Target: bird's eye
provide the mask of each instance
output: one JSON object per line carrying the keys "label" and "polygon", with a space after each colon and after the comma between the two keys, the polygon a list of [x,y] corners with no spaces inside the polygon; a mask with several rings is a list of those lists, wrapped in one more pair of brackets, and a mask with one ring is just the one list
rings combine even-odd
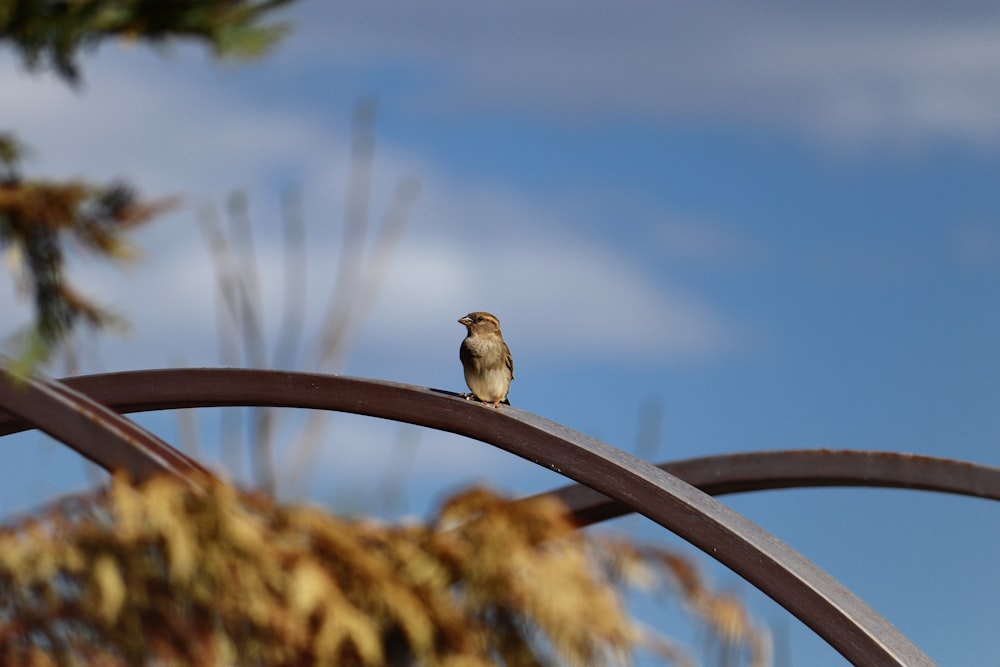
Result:
{"label": "bird's eye", "polygon": [[479,316],[476,318],[476,322],[479,323],[483,322],[485,318],[481,316]]}

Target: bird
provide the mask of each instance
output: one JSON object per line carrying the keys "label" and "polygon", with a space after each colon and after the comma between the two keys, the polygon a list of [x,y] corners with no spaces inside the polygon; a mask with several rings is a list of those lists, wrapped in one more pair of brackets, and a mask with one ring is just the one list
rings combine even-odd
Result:
{"label": "bird", "polygon": [[502,336],[499,319],[488,312],[477,311],[460,318],[457,322],[467,327],[467,334],[460,346],[460,359],[463,365],[465,381],[472,393],[465,398],[474,398],[495,408],[503,404],[509,405],[508,394],[513,376],[513,360],[508,346]]}

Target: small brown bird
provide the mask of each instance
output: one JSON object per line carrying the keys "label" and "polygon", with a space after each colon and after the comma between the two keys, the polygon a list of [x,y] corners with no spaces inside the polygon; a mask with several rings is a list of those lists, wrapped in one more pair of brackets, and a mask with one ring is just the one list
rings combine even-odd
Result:
{"label": "small brown bird", "polygon": [[480,401],[491,404],[497,409],[501,403],[510,405],[507,398],[511,382],[514,378],[512,357],[509,349],[503,338],[498,318],[488,312],[472,312],[457,321],[466,326],[468,332],[460,347],[460,356],[463,366],[465,380],[474,397]]}

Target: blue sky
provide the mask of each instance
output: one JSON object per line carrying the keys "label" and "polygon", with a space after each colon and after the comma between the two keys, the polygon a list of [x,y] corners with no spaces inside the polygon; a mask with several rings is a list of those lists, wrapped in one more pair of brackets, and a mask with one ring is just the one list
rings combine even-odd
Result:
{"label": "blue sky", "polygon": [[[0,119],[35,148],[29,171],[49,175],[126,176],[149,195],[182,194],[184,206],[136,236],[148,257],[121,273],[82,258],[73,264],[80,287],[130,316],[132,332],[84,339],[85,370],[218,364],[211,263],[197,228],[197,212],[240,188],[249,195],[272,340],[281,304],[280,198],[288,186],[301,190],[309,232],[308,330],[314,332],[333,278],[347,179],[352,107],[362,98],[379,102],[372,214],[381,219],[400,180],[417,179],[421,189],[378,299],[339,371],[461,391],[458,317],[474,309],[498,314],[516,359],[515,404],[632,450],[643,405],[660,405],[665,418],[658,460],[758,449],[824,447],[905,451],[1000,465],[1000,186],[1000,11],[989,3],[842,2],[820,7],[783,2],[504,3],[503,7],[450,1],[345,3],[306,1],[289,12],[297,31],[270,59],[241,67],[214,63],[196,48],[150,50],[113,44],[84,58],[85,86],[79,91],[22,70],[9,52],[0,52]],[[998,509],[988,502],[905,492],[838,489],[774,492],[726,500],[828,569],[896,624],[940,664],[994,664],[1000,654],[992,629],[1000,611]],[[455,486],[483,479],[517,494],[558,486],[558,477],[460,439],[337,417],[322,455],[313,462],[313,483],[284,493],[350,504],[382,483],[386,460],[416,441],[402,511],[419,513]],[[16,447],[11,440],[12,483],[0,496],[0,510],[22,510],[87,480],[78,462],[54,446]],[[796,665],[840,665],[844,661],[806,628],[788,621],[787,651]],[[717,582],[744,592],[764,620],[782,619],[779,609],[699,555]],[[28,313],[9,282],[0,292],[0,336],[14,331]],[[147,416],[149,425],[176,438],[173,420]],[[626,525],[646,539],[660,534],[640,521]],[[202,419],[207,441],[216,425]]]}

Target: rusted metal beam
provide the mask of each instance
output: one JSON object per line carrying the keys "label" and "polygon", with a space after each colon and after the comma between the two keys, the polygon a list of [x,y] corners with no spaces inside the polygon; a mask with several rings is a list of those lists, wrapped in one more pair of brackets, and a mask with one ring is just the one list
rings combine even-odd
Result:
{"label": "rusted metal beam", "polygon": [[[893,452],[815,449],[811,450],[780,450],[719,455],[660,463],[658,467],[712,496],[751,491],[832,486],[900,488],[938,492],[1000,500],[1000,468],[951,459]],[[189,371],[171,369],[103,374],[68,378],[51,386],[71,388],[120,413],[199,407],[243,406],[242,399],[265,402],[254,404],[275,407],[317,407],[295,405],[290,397],[232,380],[234,373],[258,372],[227,369],[193,369]],[[583,526],[621,516],[632,509],[585,486],[574,484],[548,492],[561,498],[577,515]],[[0,412],[0,436],[34,428],[25,422]],[[209,385],[201,381],[210,376],[215,379]],[[187,465],[199,465],[185,456]],[[448,391],[424,390],[449,395]],[[158,439],[159,446],[170,447]]]}
{"label": "rusted metal beam", "polygon": [[[226,369],[187,369],[126,373],[73,379],[69,384],[122,412],[187,407],[234,405],[311,408],[355,413],[410,423],[460,434],[498,447],[564,475],[644,515],[705,551],[762,590],[828,641],[838,651],[856,665],[933,666],[933,662],[890,623],[831,576],[761,527],[671,474],[607,444],[539,416],[509,406],[499,410],[457,399],[455,394],[394,383],[335,376],[285,372]],[[9,423],[0,427],[17,428]]]}
{"label": "rusted metal beam", "polygon": [[15,378],[0,365],[0,409],[69,446],[85,457],[111,471],[127,471],[134,479],[144,479],[159,473],[171,473],[196,484],[199,477],[211,474],[206,469],[131,420],[62,383],[42,377]]}
{"label": "rusted metal beam", "polygon": [[[704,457],[657,464],[660,468],[712,496],[762,490],[837,486],[899,488],[930,491],[1000,500],[1000,468],[950,459],[891,452],[820,449],[754,452]],[[632,509],[585,486],[574,484],[539,495],[555,495],[571,508],[582,527],[631,513]]]}

